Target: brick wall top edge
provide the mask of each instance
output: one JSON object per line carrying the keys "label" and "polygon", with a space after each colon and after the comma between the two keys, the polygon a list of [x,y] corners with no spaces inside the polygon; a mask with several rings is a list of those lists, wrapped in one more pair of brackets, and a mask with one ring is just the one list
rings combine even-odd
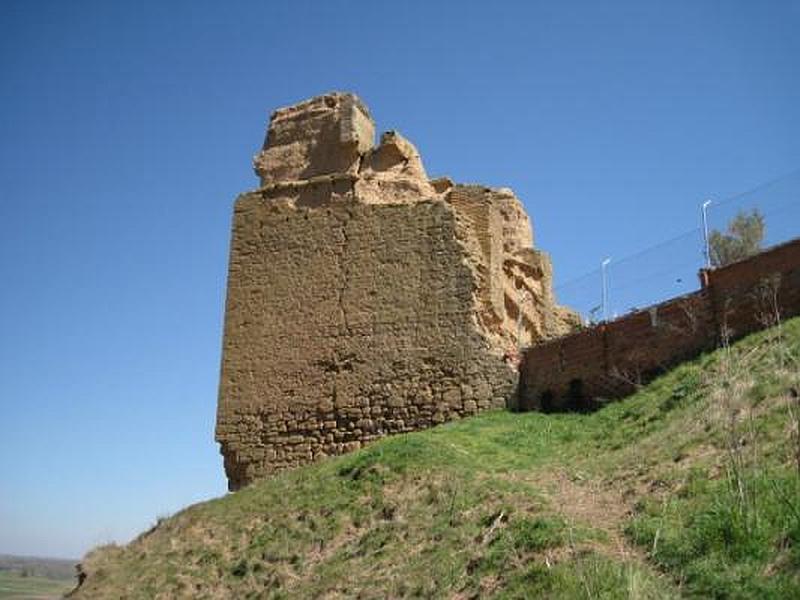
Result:
{"label": "brick wall top edge", "polygon": [[[523,352],[523,357],[535,352],[539,354],[564,343],[571,343],[592,336],[601,334],[605,331],[620,328],[629,327],[632,321],[649,317],[650,310],[664,311],[681,302],[700,300],[705,291],[701,289],[654,304],[626,314],[614,320],[598,324],[582,330],[557,338],[546,340],[527,348]],[[732,279],[755,265],[767,262],[778,261],[796,255],[800,256],[800,237],[769,248],[756,255],[728,265],[714,269],[705,270],[710,282],[719,282]],[[751,277],[743,285],[751,283]]]}
{"label": "brick wall top edge", "polygon": [[710,280],[726,279],[740,272],[748,269],[753,265],[775,260],[776,261],[795,255],[800,256],[800,237],[778,245],[773,246],[755,255],[730,264],[725,266],[706,270],[705,271]]}

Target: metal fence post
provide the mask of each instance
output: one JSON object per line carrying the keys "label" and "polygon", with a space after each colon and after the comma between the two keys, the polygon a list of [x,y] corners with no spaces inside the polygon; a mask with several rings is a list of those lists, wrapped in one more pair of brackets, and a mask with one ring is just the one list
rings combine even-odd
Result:
{"label": "metal fence post", "polygon": [[607,275],[606,270],[607,266],[611,260],[610,258],[605,258],[601,264],[601,281],[602,286],[601,295],[601,299],[603,318],[604,322],[608,320],[608,294]]}
{"label": "metal fence post", "polygon": [[711,268],[711,259],[707,212],[708,206],[713,202],[710,199],[705,201],[702,205],[701,213],[702,213],[703,234],[704,238],[704,251],[706,268]]}

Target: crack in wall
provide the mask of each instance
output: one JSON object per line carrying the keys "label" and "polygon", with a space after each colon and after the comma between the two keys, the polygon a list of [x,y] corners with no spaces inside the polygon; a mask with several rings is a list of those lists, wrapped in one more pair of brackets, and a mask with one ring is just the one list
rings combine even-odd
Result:
{"label": "crack in wall", "polygon": [[[529,221],[520,201],[508,190],[456,185],[448,179],[429,180],[416,147],[396,132],[384,133],[376,147],[373,121],[354,95],[331,94],[274,112],[266,142],[255,163],[262,187],[238,198],[234,216],[216,440],[220,441],[231,490],[267,474],[354,450],[382,436],[415,430],[514,403],[515,361],[520,321],[534,338],[569,329],[569,319],[552,306],[550,263],[533,249]],[[531,302],[520,302],[520,286],[541,292]],[[522,320],[506,309],[506,303],[525,314]]]}
{"label": "crack in wall", "polygon": [[350,240],[347,231],[347,227],[352,215],[348,210],[341,218],[340,215],[334,215],[340,227],[341,241],[341,249],[337,257],[337,265],[340,276],[339,278],[341,283],[337,290],[337,301],[340,314],[344,328],[348,336],[352,336],[352,331],[350,326],[344,298],[348,288],[350,275],[347,263],[347,257]]}

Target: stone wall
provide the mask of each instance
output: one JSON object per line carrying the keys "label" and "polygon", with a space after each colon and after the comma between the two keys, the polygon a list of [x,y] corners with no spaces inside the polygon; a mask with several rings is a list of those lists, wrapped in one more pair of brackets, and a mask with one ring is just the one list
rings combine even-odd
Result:
{"label": "stone wall", "polygon": [[553,302],[549,259],[532,248],[531,225],[520,202],[510,191],[455,185],[445,178],[429,181],[416,148],[396,132],[386,132],[377,147],[372,147],[374,126],[364,105],[351,94],[329,94],[273,113],[264,148],[254,161],[262,187],[239,197],[234,210],[216,437],[220,443],[231,490],[269,473],[351,450],[384,435],[415,430],[494,407],[505,407],[515,392],[516,373],[510,360],[520,342],[561,335],[575,325],[576,317]]}
{"label": "stone wall", "polygon": [[800,240],[795,240],[725,267],[701,272],[702,289],[695,293],[679,297],[606,323],[554,340],[535,345],[525,351],[520,369],[519,409],[526,410],[590,409],[603,401],[622,397],[635,391],[637,385],[651,379],[672,365],[719,345],[723,331],[729,339],[737,338],[769,325],[776,312],[785,318],[800,314]]}

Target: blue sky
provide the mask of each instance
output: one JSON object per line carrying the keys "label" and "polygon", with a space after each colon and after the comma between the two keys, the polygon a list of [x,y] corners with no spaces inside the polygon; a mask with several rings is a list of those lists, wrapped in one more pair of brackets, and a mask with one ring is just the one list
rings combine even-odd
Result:
{"label": "blue sky", "polygon": [[596,267],[604,256],[624,256],[697,226],[699,205],[706,197],[725,198],[800,167],[800,5],[796,2],[357,2],[51,2],[10,0],[0,4],[0,282],[0,552],[76,557],[100,542],[125,541],[161,516],[226,491],[222,467],[213,436],[231,209],[236,193],[256,186],[250,159],[262,144],[267,117],[272,109],[333,89],[356,91],[369,105],[380,129],[398,129],[419,147],[430,175],[514,188],[533,217],[537,245],[552,253],[557,278],[564,282]]}

